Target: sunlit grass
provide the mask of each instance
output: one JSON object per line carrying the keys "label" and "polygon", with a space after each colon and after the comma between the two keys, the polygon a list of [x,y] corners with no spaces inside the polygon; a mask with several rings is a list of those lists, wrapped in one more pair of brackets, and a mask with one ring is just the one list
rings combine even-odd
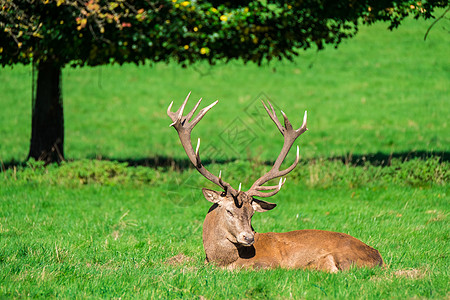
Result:
{"label": "sunlit grass", "polygon": [[[339,274],[298,270],[281,270],[229,272],[204,264],[201,236],[203,219],[210,205],[201,194],[201,186],[214,187],[192,169],[183,172],[145,168],[128,168],[121,164],[86,160],[44,168],[39,163],[0,173],[0,294],[6,297],[135,298],[149,297],[168,298],[303,298],[353,298],[374,299],[383,298],[446,297],[448,293],[448,266],[449,164],[417,160],[389,167],[350,167],[338,162],[319,162],[302,165],[290,176],[282,192],[270,200],[279,204],[275,210],[254,216],[252,224],[258,232],[304,229],[324,229],[348,233],[378,249],[386,262],[386,268],[353,270]],[[268,166],[257,166],[253,171],[250,163],[236,162],[220,166],[232,174],[230,180],[245,179],[244,185],[248,185],[258,172],[266,170]],[[170,258],[181,254],[181,262],[172,264]],[[437,174],[429,179],[426,173]],[[416,169],[424,170],[419,174],[415,173]]]}

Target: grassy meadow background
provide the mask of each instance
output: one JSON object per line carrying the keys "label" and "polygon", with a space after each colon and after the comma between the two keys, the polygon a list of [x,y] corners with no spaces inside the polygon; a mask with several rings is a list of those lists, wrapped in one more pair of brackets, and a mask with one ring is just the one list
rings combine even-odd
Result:
{"label": "grassy meadow background", "polygon": [[[235,62],[213,66],[199,64],[185,70],[174,64],[136,67],[132,65],[63,70],[63,91],[65,115],[65,153],[69,162],[45,167],[35,162],[23,163],[28,153],[31,117],[31,66],[0,69],[0,240],[0,298],[85,298],[267,298],[316,298],[366,299],[449,298],[449,173],[450,131],[448,127],[450,72],[448,21],[436,24],[425,43],[423,37],[431,21],[408,20],[396,31],[388,32],[384,23],[362,28],[357,37],[342,44],[339,48],[304,52],[293,62],[279,62],[261,67]],[[217,173],[222,170],[225,179],[235,186],[242,182],[245,189],[268,169],[282,145],[282,137],[270,119],[261,112],[260,100],[269,99],[278,109],[283,109],[293,123],[300,126],[304,110],[308,110],[308,131],[298,139],[302,161],[289,176],[283,190],[270,200],[279,204],[275,210],[254,216],[252,225],[260,232],[302,229],[323,229],[348,233],[378,249],[386,262],[386,268],[354,270],[337,274],[298,270],[225,271],[203,263],[204,256],[201,238],[202,222],[210,205],[201,196],[201,187],[215,188],[189,166],[165,110],[172,100],[177,108],[190,90],[192,94],[189,109],[200,96],[206,105],[218,99],[218,103],[196,127],[192,139],[202,138],[200,151],[210,170]]]}

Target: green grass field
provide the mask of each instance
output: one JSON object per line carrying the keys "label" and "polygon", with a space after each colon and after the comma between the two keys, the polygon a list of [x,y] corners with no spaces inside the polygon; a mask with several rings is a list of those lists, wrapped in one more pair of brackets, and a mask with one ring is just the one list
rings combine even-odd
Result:
{"label": "green grass field", "polygon": [[[0,298],[118,298],[299,299],[337,298],[342,299],[445,299],[450,297],[449,278],[450,148],[449,114],[450,39],[443,23],[432,30],[426,42],[422,39],[430,22],[408,21],[396,31],[388,32],[383,24],[363,28],[355,39],[347,41],[337,49],[305,53],[293,63],[281,62],[260,68],[235,62],[212,67],[201,64],[185,70],[175,65],[106,67],[64,70],[65,142],[67,163],[45,167],[36,162],[22,163],[26,157],[30,135],[31,68],[19,66],[0,70],[1,105],[0,116],[0,163],[10,168],[0,173]],[[187,164],[183,150],[165,112],[172,99],[177,107],[191,89],[193,100],[203,97],[206,105],[219,98],[219,102],[195,129],[193,138],[202,137],[202,159],[215,162],[207,166],[213,173],[223,169],[224,177],[236,187],[241,181],[245,189],[269,168],[267,163],[276,157],[282,144],[281,136],[268,117],[262,114],[259,100],[267,99],[286,112],[292,122],[300,125],[304,109],[308,111],[308,131],[299,140],[302,162],[289,176],[283,190],[270,200],[279,204],[273,211],[255,215],[252,224],[260,232],[302,229],[323,229],[348,233],[378,249],[386,262],[386,268],[352,270],[336,274],[298,270],[245,270],[232,272],[205,265],[201,236],[203,219],[210,205],[201,194],[201,187],[215,188]],[[116,160],[144,166],[131,167]]]}
{"label": "green grass field", "polygon": [[[340,162],[320,162],[301,165],[289,178],[283,191],[273,200],[280,205],[274,211],[255,215],[252,223],[258,231],[285,231],[310,228],[325,229],[349,233],[380,250],[387,264],[386,268],[354,270],[337,274],[302,270],[226,271],[205,265],[201,239],[202,222],[209,205],[201,196],[200,187],[213,187],[192,170],[180,173],[143,167],[131,168],[113,162],[79,161],[45,169],[37,164],[16,171],[11,169],[2,174],[2,190],[0,226],[0,294],[6,297],[135,298],[149,297],[172,298],[294,298],[314,299],[323,297],[365,299],[443,298],[448,297],[448,193],[449,163],[439,163],[436,159],[425,161],[415,160],[404,163],[394,161],[392,167],[346,167]],[[251,177],[267,168],[261,165],[251,172],[252,163],[236,162],[221,166],[233,174],[231,180]],[[178,255],[183,259],[177,264],[171,263],[171,258]]]}

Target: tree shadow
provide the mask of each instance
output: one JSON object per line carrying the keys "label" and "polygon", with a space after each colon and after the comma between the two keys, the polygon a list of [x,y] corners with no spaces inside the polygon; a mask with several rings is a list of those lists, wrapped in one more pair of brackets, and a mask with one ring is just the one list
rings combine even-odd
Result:
{"label": "tree shadow", "polygon": [[[354,154],[350,153],[346,155],[327,158],[316,157],[302,160],[305,162],[314,161],[323,159],[331,161],[340,161],[346,165],[356,166],[371,165],[385,167],[391,165],[393,159],[397,159],[401,161],[406,161],[415,159],[425,160],[438,157],[440,162],[450,162],[450,152],[411,151],[409,152],[385,153],[381,152],[365,154]],[[140,166],[152,168],[161,168],[182,171],[192,167],[192,164],[188,158],[183,159],[164,156],[154,156],[156,157],[139,158],[135,159],[131,158],[99,157],[87,157],[87,159],[93,159],[125,163],[129,166],[134,167]],[[0,172],[10,169],[27,166],[28,162],[11,160],[7,162],[0,162]],[[203,165],[207,165],[213,163],[221,164],[233,162],[239,160],[237,157],[230,159],[222,159],[214,160],[208,159],[202,160]],[[272,166],[274,161],[260,161],[257,163]]]}
{"label": "tree shadow", "polygon": [[27,162],[25,161],[20,161],[13,160],[5,162],[1,161],[0,162],[0,173],[6,170],[11,169],[17,168],[19,167],[23,167],[27,165]]}
{"label": "tree shadow", "polygon": [[329,160],[336,161],[342,161],[343,164],[355,166],[362,166],[368,164],[376,166],[381,166],[383,167],[391,165],[393,159],[397,159],[403,162],[415,159],[425,160],[438,157],[440,162],[448,162],[450,158],[450,152],[444,152],[412,151],[410,152],[403,152],[391,153],[389,154],[380,152],[368,154],[354,154],[350,153],[345,156],[338,156],[327,159]]}

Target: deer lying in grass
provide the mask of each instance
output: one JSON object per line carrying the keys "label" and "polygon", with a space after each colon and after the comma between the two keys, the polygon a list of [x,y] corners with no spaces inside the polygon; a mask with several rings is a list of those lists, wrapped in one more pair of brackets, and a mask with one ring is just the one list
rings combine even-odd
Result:
{"label": "deer lying in grass", "polygon": [[[237,190],[222,179],[221,171],[217,177],[211,173],[202,165],[199,153],[200,138],[194,152],[191,141],[191,133],[194,127],[203,117],[218,101],[201,110],[198,115],[192,118],[201,101],[201,99],[187,115],[183,117],[183,111],[189,98],[190,92],[181,106],[176,112],[171,112],[172,102],[168,108],[167,112],[173,123],[171,124],[177,131],[183,147],[192,163],[203,176],[220,187],[221,192],[203,188],[203,194],[207,200],[213,203],[206,216],[203,227],[203,243],[207,261],[232,269],[242,267],[267,268],[305,268],[336,272],[340,270],[346,270],[353,266],[360,267],[371,267],[380,266],[384,263],[378,251],[348,234],[319,230],[300,230],[282,233],[256,233],[251,225],[251,218],[255,212],[264,212],[272,209],[277,205],[265,201],[259,200],[253,197],[270,197],[279,192],[286,180],[282,178],[295,168],[299,160],[299,149],[297,145],[297,155],[293,164],[286,169],[280,170],[281,165],[292,145],[299,136],[307,130],[306,124],[307,116],[305,111],[303,123],[299,129],[295,130],[283,112],[284,126],[279,121],[272,106],[269,101],[269,108],[263,103],[265,109],[284,137],[284,144],[279,155],[270,171],[255,181],[248,191],[241,191],[241,187]],[[282,177],[277,186],[262,186],[269,181],[269,180]]]}

